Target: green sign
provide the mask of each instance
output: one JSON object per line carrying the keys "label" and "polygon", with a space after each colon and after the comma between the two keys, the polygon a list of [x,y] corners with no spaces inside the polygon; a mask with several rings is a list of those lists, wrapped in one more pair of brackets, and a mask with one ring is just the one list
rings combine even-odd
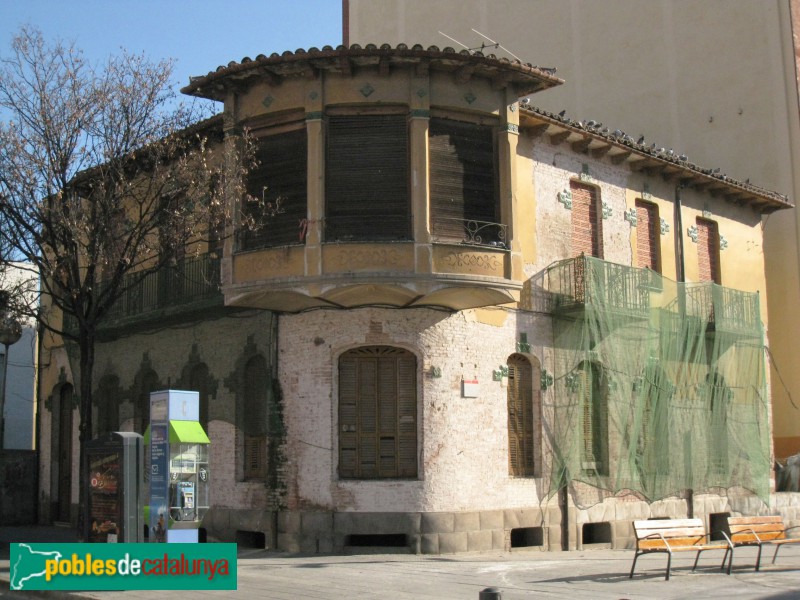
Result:
{"label": "green sign", "polygon": [[64,544],[30,543],[10,544],[10,588],[14,590],[237,590],[237,563],[236,544],[197,544],[193,543],[147,544],[68,543]]}

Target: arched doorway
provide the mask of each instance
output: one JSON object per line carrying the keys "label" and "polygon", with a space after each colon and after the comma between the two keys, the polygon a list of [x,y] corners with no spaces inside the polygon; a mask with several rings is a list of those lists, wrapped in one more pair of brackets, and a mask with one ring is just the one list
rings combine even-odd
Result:
{"label": "arched doorway", "polygon": [[71,505],[73,450],[73,388],[71,384],[62,384],[54,395],[56,404],[52,407],[52,449],[51,454],[53,466],[51,473],[51,515],[53,521],[70,522],[72,516]]}

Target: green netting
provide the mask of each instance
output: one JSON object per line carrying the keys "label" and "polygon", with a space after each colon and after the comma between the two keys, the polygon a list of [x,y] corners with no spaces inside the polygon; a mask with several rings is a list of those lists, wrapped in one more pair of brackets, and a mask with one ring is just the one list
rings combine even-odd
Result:
{"label": "green netting", "polygon": [[553,391],[543,396],[543,420],[553,454],[547,478],[550,494],[568,483],[577,505],[592,505],[608,495],[630,490],[651,501],[691,491],[744,488],[766,500],[769,492],[770,456],[768,410],[763,341],[758,294],[739,291],[708,283],[676,283],[653,272],[582,256],[554,264],[541,275],[539,283],[554,318]]}

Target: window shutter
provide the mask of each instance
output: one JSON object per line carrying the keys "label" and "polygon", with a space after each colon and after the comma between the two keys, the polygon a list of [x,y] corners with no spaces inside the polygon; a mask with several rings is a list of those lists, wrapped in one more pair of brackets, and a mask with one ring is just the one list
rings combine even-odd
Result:
{"label": "window shutter", "polygon": [[637,230],[637,267],[648,268],[656,272],[661,272],[658,248],[659,242],[660,225],[657,206],[650,203],[636,200]]}
{"label": "window shutter", "polygon": [[359,361],[358,372],[358,382],[359,446],[359,471],[361,476],[365,478],[372,478],[378,476],[378,449],[377,406],[378,400],[376,375],[377,363],[375,359],[370,357],[364,357]]}
{"label": "window shutter", "polygon": [[264,479],[266,476],[266,438],[262,436],[245,436],[244,441],[244,479]]}
{"label": "window shutter", "polygon": [[358,389],[357,380],[357,369],[358,363],[356,359],[351,357],[343,357],[339,362],[339,475],[344,478],[353,478],[358,476],[358,433],[357,396]]}
{"label": "window shutter", "polygon": [[297,130],[263,137],[259,139],[256,157],[260,164],[248,173],[247,192],[255,198],[263,199],[272,206],[261,207],[255,204],[245,206],[245,212],[253,214],[264,225],[253,231],[242,231],[241,244],[243,249],[280,246],[303,243],[299,222],[307,217],[307,135],[305,127]]}
{"label": "window shutter", "polygon": [[[433,118],[431,118],[429,131],[431,223],[433,234],[439,239],[450,239],[461,242],[465,237],[465,221],[498,222],[499,216],[494,139],[493,130],[490,126]],[[500,241],[496,238],[484,241]]]}
{"label": "window shutter", "polygon": [[325,235],[327,241],[346,241],[403,240],[410,239],[411,222],[408,183],[408,138],[406,115],[328,116],[327,131],[326,177],[326,212]]}
{"label": "window shutter", "polygon": [[602,258],[602,243],[601,222],[598,207],[599,200],[596,188],[572,181],[570,187],[572,198],[571,232],[572,252],[573,256],[587,255]]}
{"label": "window shutter", "polygon": [[697,218],[696,222],[697,232],[698,259],[699,277],[700,281],[707,281],[721,284],[719,261],[719,236],[717,223],[705,219]]}
{"label": "window shutter", "polygon": [[584,364],[578,374],[580,378],[581,403],[583,408],[583,417],[582,421],[584,460],[587,463],[596,463],[596,458],[594,453],[595,439],[594,441],[593,404],[593,381],[592,368],[590,364]]}
{"label": "window shutter", "polygon": [[534,451],[534,429],[532,371],[531,364],[525,359],[521,357],[511,357],[508,362],[508,379],[507,396],[509,424],[509,474],[516,476],[533,476],[535,472]]}
{"label": "window shutter", "polygon": [[389,347],[378,346],[357,349],[347,353],[339,359],[339,474],[341,478],[376,478],[415,477],[417,473],[416,376],[416,359],[407,351]]}
{"label": "window shutter", "polygon": [[398,436],[398,477],[416,477],[417,473],[417,413],[416,390],[417,383],[416,362],[413,356],[404,356],[397,359],[397,390],[398,398],[397,402]]}
{"label": "window shutter", "polygon": [[244,368],[244,395],[242,407],[242,414],[238,416],[237,421],[239,427],[242,432],[244,441],[242,451],[243,475],[245,479],[262,479],[266,477],[267,463],[267,448],[266,421],[268,397],[267,393],[268,379],[268,366],[265,358],[260,355],[255,355],[249,359]]}

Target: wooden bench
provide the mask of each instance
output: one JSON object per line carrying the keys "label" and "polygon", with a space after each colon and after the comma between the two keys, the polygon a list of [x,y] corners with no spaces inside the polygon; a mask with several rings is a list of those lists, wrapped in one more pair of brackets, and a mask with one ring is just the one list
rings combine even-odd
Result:
{"label": "wooden bench", "polygon": [[727,517],[728,536],[734,547],[747,546],[758,546],[758,553],[755,568],[759,572],[763,545],[772,545],[777,546],[771,563],[774,564],[779,550],[784,544],[800,543],[800,537],[796,538],[787,537],[786,532],[798,527],[786,528],[781,516],[751,516],[747,517]]}
{"label": "wooden bench", "polygon": [[637,560],[640,555],[652,553],[668,553],[668,559],[665,579],[670,580],[671,561],[673,552],[692,551],[696,552],[696,556],[692,571],[696,569],[701,553],[707,550],[726,550],[721,569],[725,567],[725,562],[730,552],[730,559],[726,573],[730,575],[733,556],[733,546],[722,531],[725,539],[719,541],[710,539],[710,535],[705,533],[705,528],[701,519],[659,519],[634,521],[633,526],[636,539],[636,550],[629,578],[633,578],[635,568]]}

